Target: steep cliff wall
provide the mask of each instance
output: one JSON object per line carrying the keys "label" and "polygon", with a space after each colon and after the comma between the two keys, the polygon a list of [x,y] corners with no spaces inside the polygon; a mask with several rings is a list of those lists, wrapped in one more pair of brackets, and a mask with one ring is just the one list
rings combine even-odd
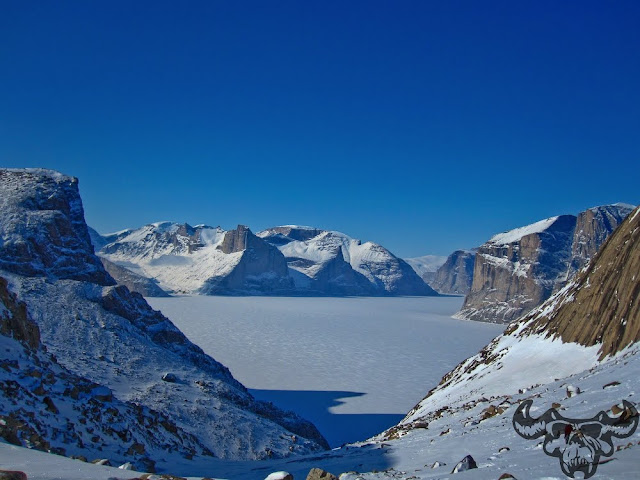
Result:
{"label": "steep cliff wall", "polygon": [[605,240],[629,213],[632,207],[625,205],[610,205],[587,210],[576,216],[564,215],[543,220],[534,224],[497,235],[478,248],[473,271],[473,279],[470,291],[461,310],[456,316],[460,318],[501,323],[506,323],[526,313],[540,304],[565,285],[578,269],[585,265]]}

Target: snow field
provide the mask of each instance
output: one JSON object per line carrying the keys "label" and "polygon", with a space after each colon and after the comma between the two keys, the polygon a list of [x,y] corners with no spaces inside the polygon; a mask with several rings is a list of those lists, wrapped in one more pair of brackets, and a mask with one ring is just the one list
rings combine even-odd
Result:
{"label": "snow field", "polygon": [[[194,297],[147,298],[153,308],[161,310],[187,337],[229,368],[235,377],[259,398],[272,401],[281,407],[295,410],[316,424],[332,445],[364,439],[396,423],[450,370],[462,360],[476,352],[503,330],[504,326],[456,320],[450,316],[461,307],[462,297],[338,298],[253,297]],[[356,422],[355,414],[368,421]],[[370,430],[373,421],[379,430]]]}

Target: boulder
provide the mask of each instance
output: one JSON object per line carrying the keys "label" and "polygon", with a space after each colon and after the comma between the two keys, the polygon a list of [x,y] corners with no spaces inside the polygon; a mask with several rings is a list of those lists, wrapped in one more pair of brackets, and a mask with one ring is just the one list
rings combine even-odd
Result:
{"label": "boulder", "polygon": [[318,468],[312,468],[308,474],[305,480],[338,480],[338,477],[328,472]]}
{"label": "boulder", "polygon": [[27,476],[24,472],[20,471],[14,471],[0,470],[0,480],[27,480]]}
{"label": "boulder", "polygon": [[467,455],[455,466],[451,473],[457,473],[468,470],[478,468],[475,461],[471,455]]}

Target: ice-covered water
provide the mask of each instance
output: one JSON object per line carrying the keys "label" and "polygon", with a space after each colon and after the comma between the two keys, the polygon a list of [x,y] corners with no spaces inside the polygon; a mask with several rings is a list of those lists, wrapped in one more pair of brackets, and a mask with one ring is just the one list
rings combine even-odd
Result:
{"label": "ice-covered water", "polygon": [[462,297],[327,298],[189,296],[168,298],[148,298],[149,303],[170,318],[190,339],[223,364],[257,397],[296,411],[316,424],[332,445],[364,439],[396,423],[450,370],[462,360],[475,353],[503,330],[504,326],[457,320],[450,317],[462,306]]}

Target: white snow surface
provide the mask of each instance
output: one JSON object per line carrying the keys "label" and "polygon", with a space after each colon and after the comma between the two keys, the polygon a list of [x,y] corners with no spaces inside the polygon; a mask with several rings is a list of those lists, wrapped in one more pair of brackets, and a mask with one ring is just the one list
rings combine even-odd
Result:
{"label": "white snow surface", "polygon": [[[227,366],[235,377],[258,397],[296,411],[313,422],[334,446],[350,441],[361,440],[398,422],[447,371],[501,332],[504,327],[492,324],[454,320],[450,316],[459,309],[462,299],[457,297],[342,298],[219,297],[147,298],[153,308],[161,310],[190,339]],[[359,415],[363,421],[368,414],[371,426],[355,421]]]}
{"label": "white snow surface", "polygon": [[529,225],[498,234],[492,237],[487,243],[491,243],[497,245],[505,245],[519,241],[523,237],[531,234],[543,232],[553,224],[559,217],[555,216],[534,223]]}

